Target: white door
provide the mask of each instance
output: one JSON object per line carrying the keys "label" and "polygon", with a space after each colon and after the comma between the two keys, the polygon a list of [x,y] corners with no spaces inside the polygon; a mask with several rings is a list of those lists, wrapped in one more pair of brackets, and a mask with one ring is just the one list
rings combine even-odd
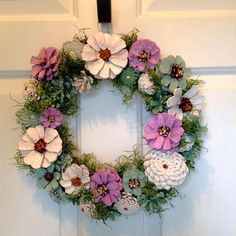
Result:
{"label": "white door", "polygon": [[[88,32],[91,36],[97,29],[96,0],[89,0],[0,0],[0,107],[1,111],[0,122],[0,174],[0,236],[91,236],[110,235],[128,236],[133,235],[142,236],[157,235],[168,236],[219,236],[223,235],[236,236],[236,194],[235,181],[236,152],[234,147],[236,142],[236,65],[235,59],[236,49],[236,0],[200,0],[196,1],[178,0],[113,0],[113,33],[125,33],[136,27],[141,31],[140,36],[152,39],[160,46],[163,57],[170,54],[181,54],[195,74],[200,74],[206,82],[205,94],[206,98],[205,117],[209,130],[205,145],[209,151],[202,154],[202,158],[198,161],[196,170],[181,189],[185,199],[173,201],[175,208],[169,209],[160,221],[158,216],[149,217],[142,214],[127,219],[123,218],[105,225],[92,221],[81,215],[76,207],[64,204],[58,205],[49,199],[48,194],[36,188],[35,182],[21,171],[17,171],[12,158],[19,140],[20,134],[14,119],[14,113],[17,109],[14,102],[9,98],[9,94],[21,102],[23,83],[30,78],[30,69],[29,58],[44,46],[55,46],[60,48],[63,42],[71,39],[76,32],[75,25],[81,28],[92,28]],[[146,120],[147,114],[143,111],[139,100],[134,100],[128,107],[121,105],[121,96],[107,83],[103,83],[100,89],[93,91],[92,96],[82,96],[80,114],[71,123],[77,142],[83,152],[94,152],[101,161],[112,161],[125,150],[129,150],[142,138],[141,126]]]}

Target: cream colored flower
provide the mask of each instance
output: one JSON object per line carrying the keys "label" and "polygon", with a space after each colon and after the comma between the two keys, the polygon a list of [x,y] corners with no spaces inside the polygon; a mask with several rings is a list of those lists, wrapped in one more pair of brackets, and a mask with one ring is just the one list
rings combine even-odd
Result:
{"label": "cream colored flower", "polygon": [[175,187],[182,184],[187,176],[188,170],[183,156],[175,152],[174,153],[168,152],[164,153],[153,150],[145,156],[145,160],[144,164],[145,170],[145,174],[148,178],[149,181],[154,183],[158,189],[164,189],[168,190],[173,187]]}
{"label": "cream colored flower", "polygon": [[38,82],[34,81],[30,81],[24,84],[23,96],[26,101],[31,99],[35,97],[36,91],[36,83]]}
{"label": "cream colored flower", "polygon": [[85,75],[87,74],[83,71],[81,71],[81,75],[77,77],[78,76],[74,77],[74,82],[75,80],[74,84],[75,88],[81,93],[85,93],[89,91],[90,90],[92,86],[91,86],[93,82],[93,78],[91,76]]}
{"label": "cream colored flower", "polygon": [[140,209],[140,206],[138,202],[137,198],[133,197],[131,193],[123,193],[122,196],[116,204],[116,208],[121,214],[126,215],[132,215],[137,214]]}
{"label": "cream colored flower", "polygon": [[138,86],[140,91],[141,90],[142,92],[147,94],[150,95],[154,93],[154,85],[152,81],[151,81],[149,76],[148,73],[143,73],[145,74],[142,74],[138,81]]}
{"label": "cream colored flower", "polygon": [[110,35],[106,33],[98,32],[93,36],[88,38],[87,43],[84,47],[82,54],[82,58],[86,63],[86,67],[96,78],[101,79],[114,79],[122,70],[126,66],[128,59],[128,52],[125,48],[126,46],[125,41],[118,36],[114,34]]}
{"label": "cream colored flower", "polygon": [[19,149],[24,157],[23,159],[25,164],[30,165],[35,169],[42,167],[46,168],[50,166],[54,161],[56,161],[61,152],[62,148],[62,141],[56,129],[48,128],[46,128],[42,126],[35,126],[37,127],[33,127],[29,128],[23,136],[21,141],[19,143]]}
{"label": "cream colored flower", "polygon": [[96,211],[96,207],[95,204],[94,204],[91,202],[87,203],[80,203],[79,207],[80,207],[81,212],[82,212],[86,215],[90,217],[93,217]]}
{"label": "cream colored flower", "polygon": [[196,86],[194,86],[183,95],[182,94],[182,89],[178,88],[174,90],[174,96],[170,97],[167,101],[167,105],[169,108],[168,112],[173,115],[175,115],[178,119],[182,119],[184,115],[185,114],[189,113],[196,116],[199,116],[201,110],[203,105],[204,100],[204,96],[200,95],[199,94],[199,88]]}
{"label": "cream colored flower", "polygon": [[65,192],[69,194],[71,194],[75,191],[77,191],[81,189],[81,187],[89,188],[89,184],[90,180],[88,168],[84,165],[78,166],[80,165],[74,164],[73,164],[69,167],[68,167],[62,175],[62,179],[60,182],[61,185],[65,188]]}

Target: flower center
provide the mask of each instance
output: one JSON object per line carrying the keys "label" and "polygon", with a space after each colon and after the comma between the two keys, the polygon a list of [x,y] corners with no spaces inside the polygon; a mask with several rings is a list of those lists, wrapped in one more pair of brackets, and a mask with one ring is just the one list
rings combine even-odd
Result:
{"label": "flower center", "polygon": [[82,184],[81,179],[77,177],[76,177],[72,179],[71,180],[72,186],[77,187],[81,186]]}
{"label": "flower center", "polygon": [[182,66],[177,64],[173,64],[172,67],[171,72],[171,76],[172,78],[176,78],[178,80],[182,80],[183,78],[183,71]]}
{"label": "flower center", "polygon": [[163,168],[166,169],[168,169],[168,165],[167,164],[163,164]]}
{"label": "flower center", "polygon": [[45,173],[44,177],[46,181],[50,182],[51,181],[53,180],[53,174],[48,172],[46,173]]}
{"label": "flower center", "polygon": [[150,52],[142,51],[139,55],[138,57],[139,61],[143,62],[147,62],[150,58],[151,54]]}
{"label": "flower center", "polygon": [[108,61],[109,57],[110,59],[111,53],[109,49],[104,49],[106,50],[101,50],[99,53],[100,59],[101,57],[104,61]]}
{"label": "flower center", "polygon": [[48,117],[48,121],[53,122],[55,121],[55,117],[51,115],[49,116]]}
{"label": "flower center", "polygon": [[34,147],[35,151],[36,151],[40,153],[44,153],[46,151],[46,147],[47,145],[45,141],[41,138],[42,139],[39,139],[34,145]]}
{"label": "flower center", "polygon": [[169,127],[165,126],[161,126],[158,128],[158,132],[160,136],[162,136],[167,137],[171,130]]}
{"label": "flower center", "polygon": [[97,191],[103,198],[108,192],[108,190],[106,186],[104,185],[100,185],[101,186],[98,186]]}
{"label": "flower center", "polygon": [[130,179],[128,185],[131,189],[136,188],[140,186],[140,181],[139,180],[135,178],[136,179]]}
{"label": "flower center", "polygon": [[189,98],[185,97],[184,96],[181,100],[181,103],[179,104],[179,108],[182,109],[183,112],[188,112],[192,111],[193,107],[193,106]]}
{"label": "flower center", "polygon": [[41,58],[39,59],[39,63],[41,66],[45,66],[46,65],[46,61],[45,58]]}

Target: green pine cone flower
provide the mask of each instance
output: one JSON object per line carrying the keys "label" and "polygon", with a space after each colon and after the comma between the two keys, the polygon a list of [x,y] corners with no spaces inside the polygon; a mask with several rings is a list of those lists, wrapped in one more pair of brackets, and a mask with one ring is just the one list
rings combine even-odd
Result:
{"label": "green pine cone flower", "polygon": [[39,117],[35,113],[28,110],[24,108],[22,108],[16,112],[16,117],[17,123],[21,125],[24,131],[33,126],[37,126],[39,123]]}
{"label": "green pine cone flower", "polygon": [[123,180],[123,184],[125,192],[128,192],[136,196],[140,196],[142,193],[142,186],[143,188],[146,182],[147,182],[147,178],[144,174],[144,173],[137,169],[130,169],[125,172],[124,171]]}
{"label": "green pine cone flower", "polygon": [[59,188],[59,181],[61,177],[61,175],[59,172],[55,172],[55,166],[53,163],[51,166],[46,169],[44,168],[37,169],[35,172],[35,174],[38,179],[38,183],[37,183],[39,188],[43,188],[48,192],[54,191],[55,190]]}
{"label": "green pine cone flower", "polygon": [[169,57],[165,58],[158,64],[157,68],[157,72],[162,79],[161,78],[161,83],[163,87],[163,89],[170,90],[168,91],[172,92],[177,88],[185,89],[187,85],[186,79],[190,76],[190,69],[185,67],[187,66],[186,65],[183,59],[179,56],[173,57],[175,56],[167,56]]}
{"label": "green pine cone flower", "polygon": [[127,68],[125,69],[124,69],[122,73],[119,75],[119,79],[123,82],[123,84],[128,86],[130,87],[134,87],[137,83],[139,75],[137,72],[136,72],[131,68]]}

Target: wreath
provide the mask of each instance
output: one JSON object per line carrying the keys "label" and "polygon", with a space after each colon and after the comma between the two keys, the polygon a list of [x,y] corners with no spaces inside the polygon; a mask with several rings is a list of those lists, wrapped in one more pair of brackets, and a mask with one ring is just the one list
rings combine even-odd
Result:
{"label": "wreath", "polygon": [[[178,188],[185,180],[190,170],[194,168],[195,162],[200,155],[203,145],[203,137],[207,128],[201,124],[201,111],[204,99],[199,90],[203,82],[197,78],[190,78],[190,72],[181,56],[170,56],[160,59],[160,49],[155,42],[148,39],[138,39],[138,31],[134,30],[127,34],[121,35],[110,34],[99,32],[89,38],[83,29],[72,40],[64,43],[61,50],[54,47],[42,48],[37,56],[32,56],[31,60],[32,68],[32,80],[27,83],[24,88],[24,102],[16,114],[17,121],[20,125],[23,132],[15,157],[18,166],[28,170],[37,180],[38,186],[49,192],[52,199],[56,201],[68,201],[80,206],[81,211],[94,219],[106,221],[113,220],[120,215],[130,215],[135,214],[141,209],[145,210],[148,214],[161,213],[172,199],[180,195]],[[113,163],[100,163],[94,154],[81,153],[74,143],[67,121],[68,117],[73,116],[78,110],[79,93],[87,93],[92,89],[98,88],[100,82],[107,79],[111,80],[114,87],[120,91],[126,104],[137,94],[142,97],[146,109],[151,115],[144,127],[144,138],[151,149],[143,156],[136,147],[131,151],[119,157]]]}

